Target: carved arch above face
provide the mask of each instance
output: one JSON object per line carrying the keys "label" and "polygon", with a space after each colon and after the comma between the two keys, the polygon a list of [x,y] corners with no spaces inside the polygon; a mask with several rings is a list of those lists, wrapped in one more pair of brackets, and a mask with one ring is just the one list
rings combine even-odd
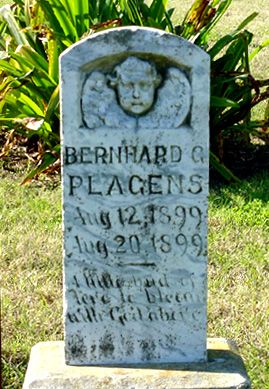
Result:
{"label": "carved arch above face", "polygon": [[82,89],[82,94],[81,105],[83,121],[86,126],[91,129],[96,128],[153,128],[176,128],[183,124],[190,111],[191,101],[191,86],[187,77],[183,71],[175,67],[169,67],[164,74],[163,78],[158,72],[154,63],[131,56],[116,66],[110,74],[103,73],[100,71],[93,71],[87,76]]}

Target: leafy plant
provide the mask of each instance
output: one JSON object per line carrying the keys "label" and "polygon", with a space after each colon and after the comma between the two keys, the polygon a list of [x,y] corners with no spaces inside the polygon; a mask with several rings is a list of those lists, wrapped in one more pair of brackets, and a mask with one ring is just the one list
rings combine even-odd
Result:
{"label": "leafy plant", "polygon": [[0,9],[2,20],[0,27],[0,125],[9,130],[15,129],[30,138],[34,136],[38,138],[42,146],[37,167],[26,177],[26,181],[47,168],[59,158],[59,111],[58,60],[61,52],[83,37],[106,28],[125,25],[149,26],[162,29],[180,35],[207,50],[212,60],[211,95],[211,163],[227,180],[236,180],[234,174],[223,164],[225,151],[223,146],[224,138],[237,133],[248,139],[250,133],[258,134],[260,128],[268,128],[268,119],[261,121],[251,120],[251,111],[254,106],[268,98],[268,80],[260,81],[254,80],[250,71],[250,61],[269,41],[266,41],[259,47],[249,54],[249,46],[253,36],[244,28],[257,14],[252,14],[232,33],[222,37],[213,45],[210,41],[210,32],[230,5],[233,0],[196,0],[184,18],[182,25],[172,23],[173,9],[167,9],[168,0],[152,0],[150,5],[143,0],[77,0],[73,2],[66,0],[16,0],[12,7],[5,6]]}
{"label": "leafy plant", "polygon": [[[220,159],[225,161],[225,142],[229,141],[229,146],[234,142],[237,146],[239,143],[247,145],[250,143],[250,134],[260,137],[263,134],[261,129],[269,126],[269,122],[268,118],[264,120],[253,120],[251,113],[253,108],[261,102],[269,98],[269,80],[255,80],[251,73],[250,66],[250,62],[259,51],[249,52],[249,48],[253,35],[244,29],[245,25],[257,15],[252,14],[232,33],[223,37],[214,45],[208,51],[211,57],[212,62],[211,71],[212,80],[211,95],[211,110],[210,114],[211,126],[211,149]],[[269,44],[269,39],[263,44],[264,45]]]}
{"label": "leafy plant", "polygon": [[[210,42],[210,33],[212,29],[231,4],[232,0],[223,1],[217,0],[209,2],[205,0],[196,0],[188,12],[178,33],[206,50],[211,57],[211,98],[210,121],[210,134],[211,148],[210,161],[212,166],[227,180],[238,180],[234,173],[222,162],[227,162],[225,146],[225,140],[229,140],[228,148],[235,141],[236,145],[247,146],[250,142],[250,133],[258,137],[263,136],[262,131],[268,131],[269,119],[265,112],[265,120],[253,120],[251,113],[255,106],[265,100],[269,100],[269,80],[255,80],[251,73],[251,61],[261,50],[269,44],[269,38],[250,53],[249,50],[253,35],[244,28],[258,15],[254,12],[242,22],[235,31],[222,37],[215,43]],[[233,166],[238,162],[232,160]]]}

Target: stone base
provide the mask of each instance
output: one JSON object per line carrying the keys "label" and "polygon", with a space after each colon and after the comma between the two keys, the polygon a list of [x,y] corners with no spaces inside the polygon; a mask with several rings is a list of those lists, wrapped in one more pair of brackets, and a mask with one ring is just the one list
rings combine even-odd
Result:
{"label": "stone base", "polygon": [[249,389],[251,386],[245,370],[243,362],[234,343],[224,339],[208,339],[208,362],[195,364],[165,364],[142,366],[132,366],[124,367],[116,366],[110,367],[82,366],[69,366],[64,363],[64,342],[45,342],[39,343],[32,348],[29,364],[27,371],[23,389],[135,389]]}

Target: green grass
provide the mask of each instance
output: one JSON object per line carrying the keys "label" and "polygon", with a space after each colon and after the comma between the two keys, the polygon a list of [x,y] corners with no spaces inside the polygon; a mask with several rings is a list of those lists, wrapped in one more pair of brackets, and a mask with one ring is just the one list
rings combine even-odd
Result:
{"label": "green grass", "polygon": [[62,309],[61,232],[61,217],[60,188],[52,190],[39,187],[20,187],[17,182],[11,179],[3,178],[0,189],[0,202],[1,216],[0,223],[1,271],[0,280],[2,299],[2,314],[3,364],[4,388],[21,388],[31,346],[41,340],[57,339],[61,338],[62,330],[61,314]]}
{"label": "green grass", "polygon": [[6,4],[11,4],[14,3],[10,0],[0,0],[0,7]]}
{"label": "green grass", "polygon": [[[0,207],[2,211],[0,222],[1,257],[1,269],[0,280],[2,291],[2,322],[4,381],[4,388],[21,388],[31,347],[39,341],[62,339],[62,281],[61,258],[61,199],[59,187],[52,189],[42,185],[18,186],[18,180],[3,176],[0,189]],[[247,367],[254,389],[269,389],[269,330],[268,325],[269,309],[268,305],[269,297],[268,281],[269,277],[268,239],[269,233],[269,176],[264,174],[249,181],[239,184],[212,190],[210,195],[209,218],[209,311],[208,337],[224,337],[236,340]]]}
{"label": "green grass", "polygon": [[213,191],[210,196],[209,219],[209,335],[222,336],[234,339],[240,347],[242,355],[246,363],[248,372],[252,380],[253,388],[260,389],[269,388],[269,331],[268,327],[269,309],[269,255],[268,251],[269,241],[269,175],[262,175],[257,178],[247,182]]}

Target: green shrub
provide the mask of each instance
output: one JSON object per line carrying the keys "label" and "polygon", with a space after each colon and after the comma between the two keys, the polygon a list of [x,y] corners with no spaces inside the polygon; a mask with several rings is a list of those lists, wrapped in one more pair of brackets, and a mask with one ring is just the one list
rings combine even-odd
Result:
{"label": "green shrub", "polygon": [[29,175],[27,180],[39,173],[56,161],[59,156],[59,110],[58,59],[61,52],[81,38],[106,28],[118,27],[124,25],[132,25],[149,26],[169,31],[185,38],[200,46],[208,52],[212,60],[210,129],[211,145],[211,164],[228,180],[236,179],[233,173],[222,163],[225,150],[223,146],[225,137],[232,138],[234,134],[249,143],[249,134],[259,135],[259,129],[268,127],[268,121],[251,121],[251,111],[254,106],[268,98],[268,81],[253,80],[250,69],[250,61],[260,50],[269,43],[269,39],[249,54],[249,46],[253,36],[244,28],[257,14],[252,15],[242,22],[238,29],[222,37],[215,43],[210,43],[210,32],[229,6],[232,0],[196,0],[186,15],[181,25],[172,22],[173,9],[167,9],[168,0],[152,0],[149,6],[144,0],[77,0],[71,2],[67,0],[15,0],[13,7],[5,6],[0,9],[2,20],[0,27],[0,125],[7,129],[14,129],[28,137],[37,136],[42,146],[42,153],[39,164]]}

